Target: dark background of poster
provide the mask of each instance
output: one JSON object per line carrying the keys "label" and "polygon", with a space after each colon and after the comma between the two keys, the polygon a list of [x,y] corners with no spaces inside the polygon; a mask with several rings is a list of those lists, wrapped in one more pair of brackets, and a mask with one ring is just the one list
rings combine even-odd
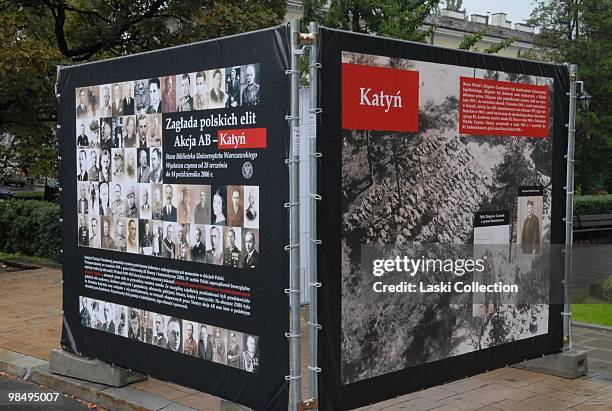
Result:
{"label": "dark background of poster", "polygon": [[[568,104],[566,92],[569,88],[568,72],[563,66],[518,60],[455,50],[322,28],[320,32],[320,61],[323,67],[319,83],[319,105],[322,109],[318,132],[318,151],[323,154],[318,173],[319,190],[324,200],[319,204],[317,223],[323,246],[319,248],[318,263],[319,280],[323,283],[319,296],[318,316],[323,328],[319,333],[319,363],[322,369],[320,376],[320,410],[333,410],[354,408],[420,389],[465,377],[541,355],[560,351],[562,347],[562,305],[550,305],[548,330],[547,334],[485,349],[406,369],[341,386],[341,274],[342,156],[341,96],[341,52],[346,51],[517,73],[523,73],[554,78],[553,129],[553,173],[551,231],[551,244],[562,244],[564,240],[563,217],[565,213],[564,191],[565,163],[563,157],[566,145]],[[553,258],[552,277],[550,284],[550,301],[561,301],[563,268],[562,258]]]}
{"label": "dark background of poster", "polygon": [[[284,378],[288,373],[288,345],[284,334],[288,327],[288,300],[283,290],[288,287],[288,255],[283,249],[288,237],[288,216],[283,204],[288,201],[288,171],[284,162],[288,151],[288,124],[284,117],[289,113],[289,82],[285,72],[288,67],[288,31],[286,26],[115,59],[61,68],[58,76],[59,98],[58,122],[62,127],[60,132],[61,174],[61,204],[63,256],[63,325],[61,342],[64,349],[205,392],[258,409],[287,409],[288,383]],[[270,102],[257,109],[257,127],[267,127],[268,149],[249,149],[259,154],[252,179],[242,180],[240,170],[235,170],[236,180],[204,180],[198,184],[235,184],[256,185],[260,186],[260,230],[267,244],[259,249],[261,261],[265,261],[265,266],[252,271],[210,266],[191,262],[162,259],[77,246],[77,204],[75,112],[75,87],[98,85],[256,63],[260,63],[261,102]],[[258,336],[260,368],[257,375],[100,331],[82,327],[79,316],[79,294],[90,297]],[[197,272],[218,273],[224,275],[227,281],[247,284],[252,288],[251,317],[228,314],[215,310],[195,309],[185,310],[85,289],[82,271],[84,254],[129,262],[136,262]],[[207,109],[203,115],[224,111],[242,113],[244,109]]]}

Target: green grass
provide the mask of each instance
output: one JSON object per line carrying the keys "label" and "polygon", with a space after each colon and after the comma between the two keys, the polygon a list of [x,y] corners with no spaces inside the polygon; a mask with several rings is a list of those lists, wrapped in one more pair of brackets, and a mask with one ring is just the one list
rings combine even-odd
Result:
{"label": "green grass", "polygon": [[601,325],[612,326],[612,305],[603,300],[597,298],[590,295],[588,287],[582,289],[572,290],[572,305],[571,309],[572,315],[572,320],[579,322]]}

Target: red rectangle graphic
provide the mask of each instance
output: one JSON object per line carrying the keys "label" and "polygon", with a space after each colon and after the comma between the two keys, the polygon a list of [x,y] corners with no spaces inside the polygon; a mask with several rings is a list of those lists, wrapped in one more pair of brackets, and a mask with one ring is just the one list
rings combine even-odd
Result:
{"label": "red rectangle graphic", "polygon": [[460,77],[460,107],[459,130],[461,134],[482,135],[519,136],[546,138],[549,132],[549,87],[544,85],[536,85],[467,77]]}
{"label": "red rectangle graphic", "polygon": [[342,128],[347,129],[415,132],[419,130],[419,71],[412,70],[370,66],[356,64],[342,63]]}
{"label": "red rectangle graphic", "polygon": [[217,141],[218,149],[233,149],[256,148],[267,148],[267,128],[247,128],[245,129],[223,130],[218,130]]}

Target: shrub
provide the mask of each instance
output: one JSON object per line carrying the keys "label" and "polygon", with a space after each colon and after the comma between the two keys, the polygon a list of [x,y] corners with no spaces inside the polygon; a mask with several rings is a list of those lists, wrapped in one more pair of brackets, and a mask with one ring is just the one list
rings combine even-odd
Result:
{"label": "shrub", "polygon": [[582,215],[605,214],[612,214],[612,195],[608,194],[609,195],[598,195],[576,196],[574,200],[574,215]]}
{"label": "shrub", "polygon": [[612,303],[612,275],[610,275],[607,279],[601,286],[602,290],[602,295],[603,299],[610,303]]}
{"label": "shrub", "polygon": [[35,200],[12,199],[7,201],[0,202],[0,250],[9,253],[18,253],[30,256],[48,258],[59,262],[61,258],[61,243],[59,218],[60,214],[58,204]]}

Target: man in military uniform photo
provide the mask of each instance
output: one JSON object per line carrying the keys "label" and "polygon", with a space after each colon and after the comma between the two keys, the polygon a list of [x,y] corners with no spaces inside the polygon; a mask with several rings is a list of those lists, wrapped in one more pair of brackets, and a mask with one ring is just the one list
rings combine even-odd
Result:
{"label": "man in military uniform photo", "polygon": [[197,224],[210,224],[210,214],[211,216],[210,206],[207,200],[207,191],[202,187],[199,194],[200,202],[195,206],[194,217],[194,222]]}
{"label": "man in military uniform photo", "polygon": [[130,186],[128,189],[126,197],[127,201],[126,207],[125,216],[131,218],[139,218],[139,211],[136,199],[136,195],[134,187]]}
{"label": "man in military uniform photo", "polygon": [[240,249],[235,245],[236,237],[235,230],[232,228],[227,231],[227,246],[224,252],[224,256],[223,265],[231,267],[238,268],[242,266],[242,262]]}
{"label": "man in military uniform photo", "polygon": [[191,190],[189,186],[183,186],[181,190],[182,197],[178,207],[177,214],[177,218],[179,223],[190,223],[192,213],[191,212]]}
{"label": "man in military uniform photo", "polygon": [[111,235],[110,224],[109,220],[105,219],[103,221],[103,229],[102,248],[113,250],[115,247],[114,241]]}
{"label": "man in military uniform photo", "polygon": [[84,297],[83,297],[81,301],[81,307],[82,307],[80,312],[81,324],[85,327],[90,327],[91,323],[91,316],[89,310],[88,303],[88,299]]}
{"label": "man in military uniform photo", "polygon": [[207,328],[205,324],[201,324],[200,327],[199,340],[198,349],[200,358],[210,361],[212,360],[213,352],[213,347],[212,336],[208,334]]}
{"label": "man in military uniform photo", "polygon": [[194,106],[193,102],[193,98],[190,94],[190,76],[187,74],[182,74],[180,81],[182,96],[179,100],[177,106],[177,111],[181,112],[186,111],[192,111]]}
{"label": "man in military uniform photo", "polygon": [[255,106],[259,104],[259,95],[260,87],[255,81],[255,70],[254,66],[250,65],[246,69],[245,75],[247,84],[242,93],[242,98],[241,105],[244,107],[250,107]]}
{"label": "man in military uniform photo", "polygon": [[115,196],[115,200],[111,204],[111,214],[117,217],[125,217],[126,205],[125,201],[122,198],[122,188],[120,184],[115,184],[114,188]]}
{"label": "man in military uniform photo", "polygon": [[127,239],[125,233],[125,224],[123,218],[118,218],[116,225],[114,242],[115,250],[125,252],[127,249]]}
{"label": "man in military uniform photo", "polygon": [[177,247],[177,251],[176,255],[177,259],[186,261],[190,260],[190,249],[187,238],[187,234],[189,231],[189,224],[179,224],[179,230],[178,234],[179,240]]}
{"label": "man in military uniform photo", "polygon": [[124,170],[123,153],[123,149],[114,150],[113,162],[114,164],[112,180],[118,182],[123,181],[124,177]]}
{"label": "man in military uniform photo", "polygon": [[80,147],[88,147],[89,145],[89,139],[87,135],[85,133],[85,126],[84,122],[81,122],[80,127],[80,133],[78,137],[77,138],[77,146]]}
{"label": "man in military uniform photo", "polygon": [[196,340],[194,338],[194,328],[193,323],[184,321],[185,339],[183,347],[183,353],[187,355],[196,356],[198,355],[197,344]]}

